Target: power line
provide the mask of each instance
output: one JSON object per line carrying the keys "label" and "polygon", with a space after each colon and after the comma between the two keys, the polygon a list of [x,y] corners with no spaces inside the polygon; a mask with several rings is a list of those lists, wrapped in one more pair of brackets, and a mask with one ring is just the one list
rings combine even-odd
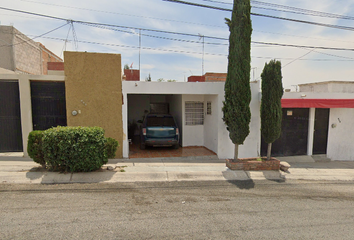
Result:
{"label": "power line", "polygon": [[35,39],[41,37],[57,30],[69,24],[70,23],[66,23],[66,24],[60,26],[56,28],[42,34],[34,37],[30,39],[22,41],[23,42],[19,42],[15,44],[5,45],[0,45],[0,47],[4,47],[5,46],[10,47],[8,46],[13,46],[25,43]]}
{"label": "power line", "polygon": [[[77,40],[77,42],[81,43],[98,45],[109,46],[127,48],[139,49],[139,46],[126,45],[111,43],[94,42],[90,41],[81,40]],[[167,49],[157,48],[145,47],[141,47],[142,49],[155,51],[172,52],[178,53],[197,54],[204,54],[201,52],[195,52],[180,50]],[[354,61],[354,58],[349,58],[330,54],[322,53],[330,56],[337,57],[346,58],[346,60],[330,59],[299,59],[297,60],[308,61],[331,61],[346,62],[350,62]],[[294,60],[294,58],[283,58],[271,57],[251,56],[252,58],[263,59],[271,59],[290,60]],[[65,42],[71,42],[65,38],[47,37],[42,36],[41,38],[64,41]],[[203,53],[206,55],[223,56],[227,57],[229,55],[225,54]],[[315,50],[312,51],[316,52]],[[27,35],[30,36],[32,35]],[[317,52],[320,53],[322,52]]]}
{"label": "power line", "polygon": [[[271,18],[280,20],[289,21],[306,24],[314,25],[319,26],[332,28],[344,30],[354,31],[354,28],[352,27],[336,25],[327,24],[308,21],[295,19],[280,17],[263,14],[255,13],[251,13],[251,15],[263,17]],[[212,9],[231,12],[233,11],[230,9],[223,8],[212,6],[200,4],[189,2],[178,0],[164,0],[162,1],[172,2],[199,7],[207,8]]]}
{"label": "power line", "polygon": [[[354,20],[354,16],[349,16],[343,15],[324,12],[306,9],[295,7],[278,4],[271,3],[253,0],[250,1],[252,4],[252,8],[259,8],[276,11],[280,11],[298,14],[303,14],[307,15],[323,17],[334,18],[349,20]],[[215,3],[222,4],[233,5],[233,3],[220,1],[212,0],[202,0],[202,1]],[[257,7],[253,5],[253,4],[257,4],[263,6],[271,7],[280,8],[280,9],[268,8]],[[286,9],[286,10],[279,10],[281,9]],[[286,11],[288,10],[292,10],[290,11]]]}
{"label": "power line", "polygon": [[289,6],[284,5],[276,4],[265,2],[253,0],[251,0],[251,2],[259,5],[268,6],[279,8],[296,11],[300,13],[306,13],[312,15],[324,17],[336,18],[348,20],[354,20],[354,17],[337,14],[329,13],[318,11],[300,8]]}
{"label": "power line", "polygon": [[134,17],[138,17],[142,18],[159,20],[166,21],[176,22],[190,24],[196,25],[209,26],[221,28],[224,28],[224,26],[211,25],[207,24],[197,23],[184,21],[169,19],[160,18],[147,16],[137,15],[122,13],[109,11],[105,11],[94,9],[78,7],[63,5],[48,3],[34,1],[26,0],[21,0],[21,1],[34,3],[52,6],[56,6],[60,7],[76,9],[81,10],[96,12],[105,13],[110,14],[127,16]]}
{"label": "power line", "polygon": [[[95,26],[95,25],[99,26],[114,27],[126,29],[130,29],[155,32],[170,34],[187,36],[194,37],[198,37],[199,39],[200,35],[199,34],[195,34],[176,32],[168,31],[153,29],[133,27],[124,26],[112,24],[98,23],[68,19],[52,16],[41,14],[12,9],[1,7],[0,8],[0,9],[17,12],[49,18],[66,21],[69,22],[73,22],[82,24]],[[260,44],[264,45],[277,46],[303,48],[319,49],[330,50],[353,51],[354,51],[354,49],[350,48],[340,48],[332,47],[312,46],[289,44],[273,43],[256,41],[252,41],[253,44]],[[228,38],[224,38],[204,35],[203,34],[204,38],[222,40],[228,41]]]}

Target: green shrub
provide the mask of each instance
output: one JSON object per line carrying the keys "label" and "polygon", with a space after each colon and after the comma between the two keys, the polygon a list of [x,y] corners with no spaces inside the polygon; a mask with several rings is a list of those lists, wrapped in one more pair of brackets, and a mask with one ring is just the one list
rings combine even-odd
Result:
{"label": "green shrub", "polygon": [[35,162],[42,165],[43,166],[45,166],[45,161],[43,155],[42,149],[42,145],[43,131],[33,131],[29,133],[28,137],[27,150],[28,154],[33,160]]}
{"label": "green shrub", "polygon": [[105,147],[107,139],[104,136],[104,129],[97,127],[57,127],[45,130],[42,142],[42,148],[45,162],[49,168],[54,171],[71,172],[87,172],[96,170],[102,167],[108,161],[107,154]]}
{"label": "green shrub", "polygon": [[107,153],[108,158],[110,159],[115,158],[115,156],[118,146],[119,146],[118,141],[112,138],[107,138],[106,146],[105,146]]}

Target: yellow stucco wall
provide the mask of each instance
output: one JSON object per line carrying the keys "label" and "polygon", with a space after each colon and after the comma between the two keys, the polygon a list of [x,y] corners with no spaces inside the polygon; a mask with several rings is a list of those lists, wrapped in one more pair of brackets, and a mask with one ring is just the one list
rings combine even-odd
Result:
{"label": "yellow stucco wall", "polygon": [[[88,53],[86,52],[64,52],[65,83],[66,93],[67,123],[68,126],[98,126],[104,128],[106,137],[111,137],[115,139],[119,142],[119,147],[116,154],[116,158],[122,158],[123,154],[122,150],[123,140],[122,111],[122,101],[121,54]],[[74,110],[79,113],[75,116],[71,115]]]}

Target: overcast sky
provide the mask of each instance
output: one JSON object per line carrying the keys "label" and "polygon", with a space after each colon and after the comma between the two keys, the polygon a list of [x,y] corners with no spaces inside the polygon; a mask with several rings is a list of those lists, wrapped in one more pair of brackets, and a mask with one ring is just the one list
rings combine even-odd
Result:
{"label": "overcast sky", "polygon": [[[57,55],[63,57],[63,50],[122,54],[122,64],[132,65],[135,70],[139,68],[139,28],[222,38],[229,38],[229,32],[224,20],[231,17],[231,12],[192,6],[157,0],[63,0],[59,1],[43,0],[0,0],[0,7],[8,8],[79,21],[116,25],[111,27],[96,26],[79,23],[68,24],[41,37],[34,38],[68,23],[64,20],[52,19],[0,9],[0,21],[2,25],[12,25],[23,33],[43,44]],[[257,16],[252,16],[253,33],[251,41],[294,45],[354,49],[354,4],[354,0],[265,0],[261,2],[251,0],[252,12],[287,18],[327,24],[352,27],[353,29],[345,30]],[[210,38],[141,30],[140,66],[141,72],[141,79],[145,79],[150,72],[153,82],[160,78],[184,81],[191,75],[201,75],[206,72],[227,72],[228,41]],[[251,80],[259,80],[265,63],[274,58],[282,62],[283,86],[295,90],[294,84],[336,80],[341,81],[354,81],[354,51],[346,50],[331,50],[252,44]],[[291,13],[298,10],[289,7],[298,8],[353,17],[349,20],[319,16]],[[233,0],[185,0],[191,2],[231,9]],[[286,7],[272,5],[268,3],[282,5]]]}

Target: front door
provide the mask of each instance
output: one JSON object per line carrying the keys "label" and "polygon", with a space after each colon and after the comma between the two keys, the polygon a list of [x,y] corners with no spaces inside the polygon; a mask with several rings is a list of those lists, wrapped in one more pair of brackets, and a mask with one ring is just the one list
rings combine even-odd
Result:
{"label": "front door", "polygon": [[326,154],[327,150],[328,131],[329,119],[329,109],[325,109],[317,108],[315,111],[315,116],[314,133],[313,150],[313,154]]}
{"label": "front door", "polygon": [[35,81],[31,81],[31,90],[32,108],[33,130],[45,130],[52,127],[61,126],[67,126],[66,113],[65,82],[53,82]]}

